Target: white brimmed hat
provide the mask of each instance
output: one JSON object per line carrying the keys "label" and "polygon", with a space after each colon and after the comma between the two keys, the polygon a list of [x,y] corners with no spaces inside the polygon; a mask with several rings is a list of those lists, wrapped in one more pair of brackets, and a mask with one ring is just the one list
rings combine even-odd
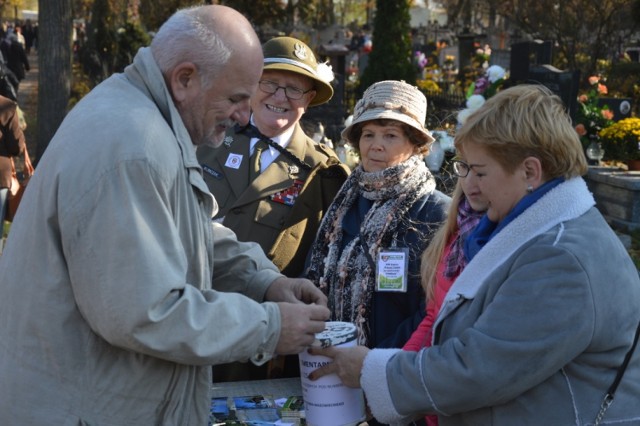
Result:
{"label": "white brimmed hat", "polygon": [[430,131],[424,127],[427,109],[427,100],[424,94],[416,87],[402,81],[388,80],[375,83],[365,90],[362,98],[356,104],[353,115],[353,119],[349,126],[343,130],[342,137],[353,144],[358,144],[351,134],[354,124],[379,119],[392,119],[406,124],[420,131],[427,145],[435,140]]}

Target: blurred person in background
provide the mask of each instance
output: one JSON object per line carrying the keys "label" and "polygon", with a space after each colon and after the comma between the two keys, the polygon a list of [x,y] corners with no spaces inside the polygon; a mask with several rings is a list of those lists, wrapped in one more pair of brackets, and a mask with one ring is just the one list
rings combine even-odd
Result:
{"label": "blurred person in background", "polygon": [[0,225],[2,225],[7,213],[9,193],[12,185],[12,177],[15,166],[13,158],[23,154],[27,148],[23,131],[21,127],[17,104],[13,101],[3,96],[0,96]]}

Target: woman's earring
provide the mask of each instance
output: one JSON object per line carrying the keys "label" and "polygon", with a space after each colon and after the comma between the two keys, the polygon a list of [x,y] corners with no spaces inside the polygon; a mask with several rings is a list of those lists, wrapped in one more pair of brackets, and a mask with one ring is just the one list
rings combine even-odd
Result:
{"label": "woman's earring", "polygon": [[528,185],[526,189],[526,190],[528,193],[532,193],[534,189],[532,186],[533,185]]}

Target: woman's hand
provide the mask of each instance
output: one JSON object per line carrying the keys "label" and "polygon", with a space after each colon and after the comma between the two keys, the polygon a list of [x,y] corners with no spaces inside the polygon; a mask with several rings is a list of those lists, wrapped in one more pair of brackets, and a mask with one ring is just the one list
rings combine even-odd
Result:
{"label": "woman's hand", "polygon": [[315,355],[326,356],[334,361],[312,372],[308,377],[312,380],[316,380],[323,376],[336,373],[345,386],[356,388],[360,388],[360,376],[364,360],[370,350],[364,346],[355,346],[357,347],[339,348],[335,347],[323,348],[325,349],[312,347],[308,350],[311,355]]}

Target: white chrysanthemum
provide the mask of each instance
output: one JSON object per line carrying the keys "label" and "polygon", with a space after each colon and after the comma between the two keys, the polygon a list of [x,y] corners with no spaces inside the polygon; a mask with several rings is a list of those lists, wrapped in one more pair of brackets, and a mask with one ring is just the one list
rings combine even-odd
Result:
{"label": "white chrysanthemum", "polygon": [[317,73],[319,78],[328,83],[332,81],[334,78],[334,74],[332,70],[332,67],[326,62],[322,63],[319,63],[316,71]]}
{"label": "white chrysanthemum", "polygon": [[487,69],[486,73],[490,83],[494,83],[499,80],[505,77],[506,72],[505,69],[498,65],[492,65]]}
{"label": "white chrysanthemum", "polygon": [[471,110],[475,110],[479,108],[484,104],[486,100],[485,99],[482,95],[481,95],[476,94],[472,95],[467,99],[466,104],[467,108]]}
{"label": "white chrysanthemum", "polygon": [[473,111],[467,108],[468,109],[464,109],[458,112],[457,116],[457,120],[460,125],[463,125],[468,117]]}

